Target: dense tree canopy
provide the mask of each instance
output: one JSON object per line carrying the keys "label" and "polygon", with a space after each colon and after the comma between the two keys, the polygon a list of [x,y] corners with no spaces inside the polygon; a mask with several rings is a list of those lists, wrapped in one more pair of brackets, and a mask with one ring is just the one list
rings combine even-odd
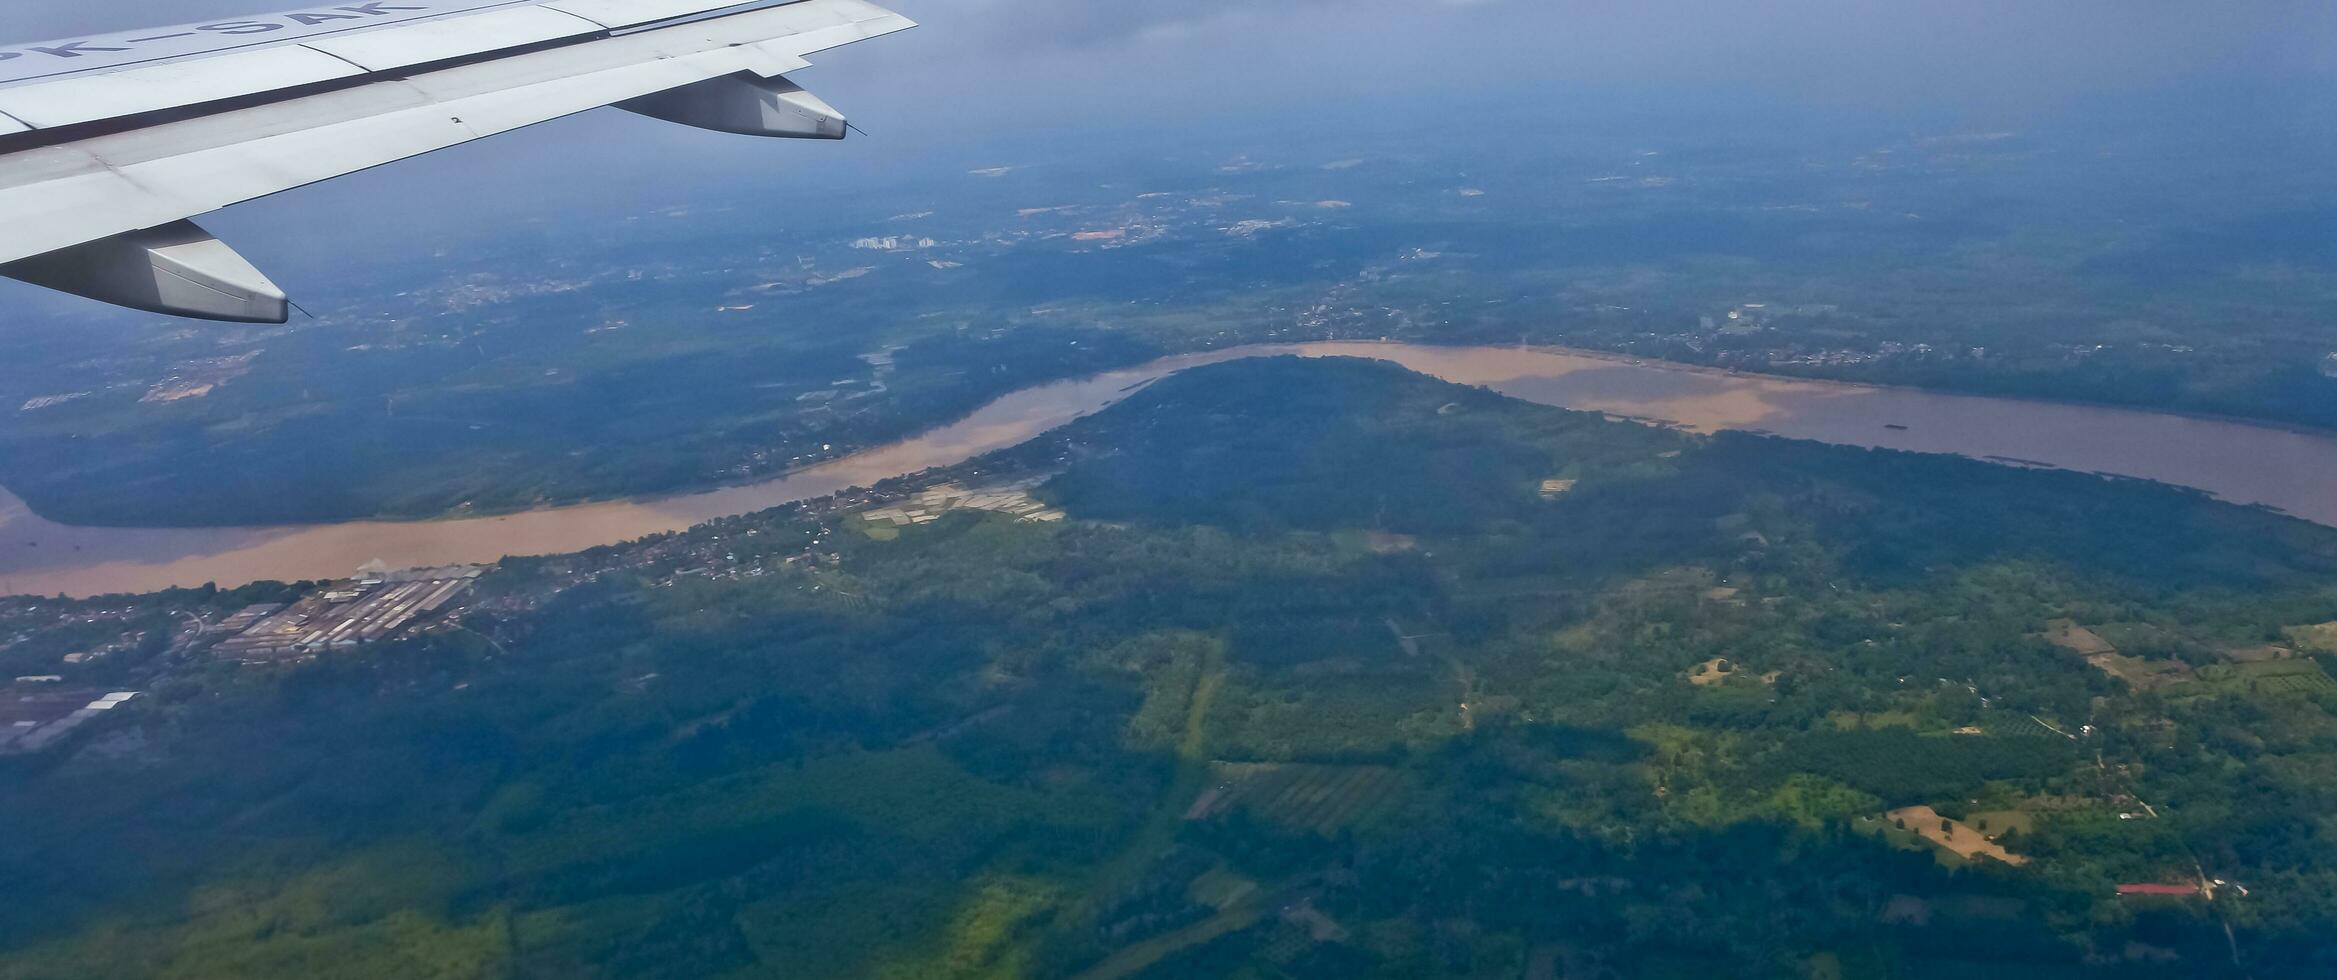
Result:
{"label": "dense tree canopy", "polygon": [[[2324,819],[2337,795],[2337,689],[2302,643],[2273,670],[2226,656],[2337,617],[2337,533],[2154,486],[1741,436],[1699,437],[1510,402],[1370,363],[1271,360],[1199,369],[980,469],[1047,467],[1062,526],[961,513],[880,541],[853,519],[775,513],[698,530],[804,559],[750,577],[681,576],[632,550],[510,564],[481,588],[533,602],[427,637],[284,671],[212,669],[139,706],[135,733],[0,769],[0,867],[22,900],[0,904],[0,976],[1896,976],[2314,976],[2328,971],[2337,870]],[[2059,622],[2097,626],[2133,664],[2200,661],[2180,682],[2140,680],[2055,643]],[[2201,872],[2245,885],[2199,899],[2116,897],[2119,882],[2197,882]],[[594,560],[608,572],[557,591],[547,584]],[[1992,838],[2019,864],[1949,850]]]}

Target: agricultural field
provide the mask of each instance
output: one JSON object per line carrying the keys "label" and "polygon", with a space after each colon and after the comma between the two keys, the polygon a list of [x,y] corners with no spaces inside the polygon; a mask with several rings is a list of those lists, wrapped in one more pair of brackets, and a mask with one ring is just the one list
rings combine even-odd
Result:
{"label": "agricultural field", "polygon": [[2187,664],[2178,660],[2147,660],[2114,653],[2087,657],[2089,662],[2105,673],[2124,682],[2137,690],[2156,690],[2191,683],[2196,679],[2193,669]]}
{"label": "agricultural field", "polygon": [[1326,835],[1346,829],[1367,828],[1401,808],[1409,790],[1405,775],[1392,767],[1220,762],[1211,767],[1212,786],[1186,811],[1186,820],[1208,820],[1242,809],[1279,826]]}
{"label": "agricultural field", "polygon": [[2147,659],[2126,655],[2098,632],[2067,620],[2056,620],[2049,624],[2043,638],[2074,653],[2097,669],[2137,690],[2150,690],[2188,683],[2195,679],[2190,666],[2178,659]]}
{"label": "agricultural field", "polygon": [[887,522],[871,520],[863,516],[855,516],[848,521],[849,528],[873,541],[886,542],[898,540],[901,535],[901,529]]}
{"label": "agricultural field", "polygon": [[2318,663],[2309,659],[2283,659],[2215,665],[2201,668],[2198,673],[2204,693],[2244,695],[2318,694],[2337,692],[2337,679],[2332,679]]}
{"label": "agricultural field", "polygon": [[2066,729],[2058,730],[2033,715],[2008,712],[1993,712],[1985,718],[1980,726],[1986,734],[1993,736],[2012,737],[2042,737],[2065,738],[2071,737]]}

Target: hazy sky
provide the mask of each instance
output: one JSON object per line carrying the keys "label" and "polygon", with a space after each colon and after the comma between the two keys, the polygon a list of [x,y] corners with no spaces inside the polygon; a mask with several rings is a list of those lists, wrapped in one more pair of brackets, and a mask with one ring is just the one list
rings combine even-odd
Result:
{"label": "hazy sky", "polygon": [[[2188,0],[1376,0],[901,0],[896,7],[934,27],[912,57],[888,59],[892,68],[922,79],[932,72],[1037,59],[1082,80],[1104,75],[1120,57],[1150,64],[1173,59],[1194,75],[1226,72],[1247,77],[1282,66],[1353,76],[1380,66],[1465,68],[1452,55],[1474,54],[1469,65],[1504,69],[1535,60],[1560,77],[1666,83],[1721,81],[1852,97],[1959,97],[1961,93],[2150,85],[2206,76],[2329,77],[2337,53],[2337,6],[2318,0],[2252,0],[2210,5]],[[165,24],[254,11],[238,0],[16,0],[0,10],[0,36],[25,40]],[[1244,64],[1262,54],[1274,54],[1276,65]],[[1854,80],[1856,92],[1819,91]]]}
{"label": "hazy sky", "polygon": [[[924,28],[816,56],[817,68],[795,75],[877,135],[840,146],[776,144],[690,131],[606,109],[233,209],[205,222],[263,264],[344,253],[361,262],[372,241],[454,240],[485,217],[671,200],[678,187],[746,181],[789,182],[814,209],[822,192],[869,186],[915,170],[1024,162],[1116,141],[1173,141],[1226,129],[1298,145],[1355,125],[1417,133],[1431,143],[1455,131],[1517,125],[1517,106],[1548,108],[1527,125],[1561,128],[1573,114],[1641,122],[1652,141],[1692,128],[1696,112],[1743,127],[1811,125],[1807,113],[1909,127],[2014,128],[2081,122],[2106,103],[2145,107],[2121,124],[2185,126],[2194,121],[2327,132],[2337,107],[2337,4],[2324,0],[1801,0],[896,0]],[[254,12],[251,0],[13,0],[0,6],[0,37],[30,41]],[[0,302],[23,294],[0,282]]]}

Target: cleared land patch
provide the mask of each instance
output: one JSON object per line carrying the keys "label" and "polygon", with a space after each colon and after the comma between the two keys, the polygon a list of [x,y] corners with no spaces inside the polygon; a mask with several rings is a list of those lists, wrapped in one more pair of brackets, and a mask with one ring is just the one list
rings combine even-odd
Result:
{"label": "cleared land patch", "polygon": [[2256,645],[2227,648],[2221,652],[2225,658],[2234,662],[2250,664],[2289,659],[2295,657],[2295,652],[2287,647],[2271,644]]}
{"label": "cleared land patch", "polygon": [[2116,654],[2116,648],[2098,634],[2069,620],[2056,620],[2048,624],[2045,639],[2086,658],[2099,654]]}
{"label": "cleared land patch", "polygon": [[1896,826],[1902,822],[1906,830],[1963,858],[1989,857],[2014,866],[2026,864],[2029,858],[2011,853],[1984,834],[1970,827],[1948,820],[1926,804],[1890,810],[1884,816]]}
{"label": "cleared land patch", "polygon": [[2289,639],[2303,649],[2320,652],[2337,652],[2337,621],[2313,625],[2289,627],[2284,630]]}
{"label": "cleared land patch", "polygon": [[2056,620],[2051,622],[2043,636],[2050,642],[2077,654],[2098,669],[2138,690],[2152,689],[2191,682],[2195,679],[2189,665],[2177,660],[2146,660],[2124,655],[2100,635],[2069,620]]}
{"label": "cleared land patch", "polygon": [[1716,657],[1698,664],[1687,672],[1687,680],[1698,686],[1710,686],[1719,684],[1731,678],[1743,676],[1753,678],[1764,684],[1773,685],[1781,674],[1775,671],[1757,674],[1751,673],[1740,663],[1724,657]]}

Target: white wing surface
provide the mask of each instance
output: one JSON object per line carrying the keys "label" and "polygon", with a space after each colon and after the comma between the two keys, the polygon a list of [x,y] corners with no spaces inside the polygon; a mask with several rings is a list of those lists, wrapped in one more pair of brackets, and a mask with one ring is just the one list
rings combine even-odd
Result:
{"label": "white wing surface", "polygon": [[914,26],[909,20],[863,0],[821,0],[743,5],[731,0],[386,0],[85,39],[0,48],[0,274],[135,308],[215,319],[282,322],[287,300],[264,276],[187,219],[225,206],[608,104],[708,129],[768,136],[839,139],[847,132],[843,115],[782,77],[808,65],[803,56]]}

